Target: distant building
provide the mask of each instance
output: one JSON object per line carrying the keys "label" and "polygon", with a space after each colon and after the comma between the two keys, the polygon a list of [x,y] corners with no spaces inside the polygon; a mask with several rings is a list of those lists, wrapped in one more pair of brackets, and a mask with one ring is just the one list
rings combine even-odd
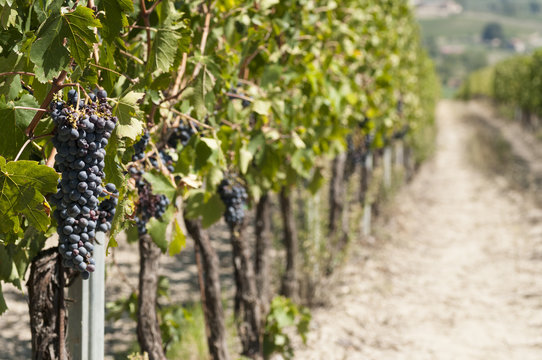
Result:
{"label": "distant building", "polygon": [[451,15],[459,14],[463,11],[463,7],[455,1],[451,0],[434,1],[420,0],[413,0],[412,3],[415,9],[415,12],[418,18],[424,18],[447,17]]}
{"label": "distant building", "polygon": [[510,45],[513,50],[517,53],[522,53],[526,52],[526,47],[527,49],[525,42],[519,39],[511,39],[510,41]]}
{"label": "distant building", "polygon": [[465,46],[463,45],[445,45],[440,47],[440,54],[447,55],[460,54],[464,53],[465,49]]}

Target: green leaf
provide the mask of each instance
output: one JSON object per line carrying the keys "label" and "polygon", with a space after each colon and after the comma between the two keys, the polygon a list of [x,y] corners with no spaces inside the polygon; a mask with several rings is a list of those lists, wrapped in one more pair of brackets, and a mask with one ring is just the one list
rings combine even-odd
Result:
{"label": "green leaf", "polygon": [[214,193],[214,194],[205,193],[205,191],[200,189],[189,191],[185,209],[185,216],[190,219],[194,219],[202,216],[202,225],[205,229],[218,221],[222,216],[225,210],[225,207],[218,194]]}
{"label": "green leaf", "polygon": [[268,115],[271,106],[271,102],[264,100],[257,100],[253,102],[253,108],[255,112],[261,115]]}
{"label": "green leaf", "polygon": [[60,70],[64,70],[68,67],[70,60],[70,55],[63,43],[64,36],[61,35],[63,24],[61,16],[59,12],[57,12],[48,17],[46,21],[41,25],[37,35],[37,40],[32,44],[30,52],[30,60],[36,65],[34,70],[39,81],[46,82],[59,74]]}
{"label": "green leaf", "polygon": [[173,29],[163,28],[157,30],[156,35],[153,41],[152,47],[149,64],[148,62],[147,70],[151,72],[156,69],[165,72],[169,70],[170,66],[172,66],[175,60],[175,56],[177,52],[178,45],[183,35],[178,31]]}
{"label": "green leaf", "polygon": [[253,155],[246,147],[242,147],[239,151],[239,164],[241,173],[244,174],[248,171],[248,167],[253,157]]}
{"label": "green leaf", "polygon": [[119,199],[115,214],[111,223],[110,238],[107,249],[111,247],[115,247],[118,245],[115,238],[126,226],[127,221],[126,216],[127,214],[132,212],[133,205],[131,200],[127,197],[127,187],[125,182],[123,186],[116,186],[119,190]]}
{"label": "green leaf", "polygon": [[196,152],[195,169],[198,170],[204,168],[207,164],[216,165],[219,159],[220,147],[218,141],[214,139],[210,138],[206,138],[202,137],[198,143],[196,147]]}
{"label": "green leaf", "polygon": [[126,4],[126,1],[122,0],[121,1],[115,0],[104,0],[100,3],[103,5],[105,12],[105,21],[103,21],[103,28],[101,32],[106,40],[113,43],[114,38],[119,36],[123,27],[128,27],[128,21],[126,15],[123,13],[133,11],[133,5],[131,1]]}
{"label": "green leaf", "polygon": [[174,224],[174,231],[172,241],[170,242],[169,249],[169,255],[172,256],[182,252],[180,251],[186,247],[186,238],[179,224],[177,219],[175,219]]}
{"label": "green leaf", "polygon": [[43,232],[47,230],[50,220],[45,210],[48,206],[43,194],[56,192],[56,187],[58,178],[58,174],[51,168],[33,161],[28,161],[6,162],[4,158],[0,157],[0,213],[4,215],[0,219],[0,232],[17,232],[20,224],[19,215],[24,215],[32,226]]}
{"label": "green leaf", "polygon": [[166,233],[169,222],[173,214],[173,206],[170,206],[167,211],[163,214],[161,219],[151,218],[147,224],[148,234],[152,237],[153,241],[162,251],[164,254],[167,250],[168,246],[168,242],[166,238]]}
{"label": "green leaf", "polygon": [[99,20],[94,18],[93,10],[85,6],[77,6],[75,11],[62,14],[63,20],[63,27],[62,35],[68,39],[68,46],[70,50],[70,54],[81,67],[85,67],[92,50],[93,44],[98,42],[98,41],[94,32],[91,28],[100,28],[101,24]]}
{"label": "green leaf", "polygon": [[113,110],[114,114],[119,120],[114,133],[120,138],[128,138],[134,140],[140,135],[143,130],[143,124],[141,120],[143,115],[139,107],[138,102],[145,94],[131,91],[119,99]]}
{"label": "green leaf", "polygon": [[283,70],[281,66],[277,65],[273,65],[266,67],[262,75],[261,83],[261,87],[264,88],[268,87],[273,85],[279,80]]}
{"label": "green leaf", "polygon": [[189,89],[191,91],[186,93],[189,95],[189,99],[195,110],[198,117],[201,118],[206,114],[205,99],[205,93],[210,90],[206,87],[208,87],[210,82],[206,75],[206,70],[204,66],[196,78],[193,87]]}
{"label": "green leaf", "polygon": [[176,188],[170,179],[162,173],[153,170],[150,172],[145,172],[143,178],[149,182],[152,187],[153,193],[162,194],[166,195],[170,199],[174,199]]}
{"label": "green leaf", "polygon": [[21,100],[17,102],[10,101],[6,103],[3,97],[0,97],[0,125],[1,129],[0,134],[0,154],[8,159],[14,159],[20,149],[26,140],[26,137],[23,131],[34,115],[33,111],[18,109],[13,108],[16,106],[21,106],[36,105],[28,97],[28,96],[23,96]]}

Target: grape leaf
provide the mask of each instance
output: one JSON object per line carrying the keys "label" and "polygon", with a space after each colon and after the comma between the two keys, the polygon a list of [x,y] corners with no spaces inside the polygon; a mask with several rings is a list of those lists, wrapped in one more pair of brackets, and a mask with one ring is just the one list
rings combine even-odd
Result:
{"label": "grape leaf", "polygon": [[143,125],[141,119],[143,116],[139,108],[138,102],[145,94],[131,91],[119,99],[113,110],[114,115],[118,118],[119,121],[115,130],[116,135],[120,138],[129,138],[136,141],[137,136],[140,135],[143,130]]}
{"label": "grape leaf", "polygon": [[58,178],[58,174],[51,168],[44,165],[40,165],[34,161],[26,161],[8,162],[2,157],[0,157],[0,213],[4,215],[0,220],[0,232],[17,232],[20,225],[19,215],[25,215],[30,224],[42,232],[46,231],[50,221],[49,217],[45,211],[48,206],[43,194],[55,192]]}
{"label": "grape leaf", "polygon": [[154,171],[144,173],[143,178],[149,182],[152,186],[153,193],[166,195],[169,199],[173,199],[175,195],[176,189],[175,185],[173,184],[171,180],[162,173],[152,170]]}
{"label": "grape leaf", "polygon": [[91,52],[93,44],[97,42],[97,39],[95,34],[91,28],[100,28],[101,24],[99,20],[94,18],[93,10],[84,6],[77,6],[75,11],[62,14],[63,20],[62,35],[68,39],[68,45],[71,55],[80,66],[84,68]]}
{"label": "grape leaf", "polygon": [[244,174],[247,172],[249,164],[253,157],[253,154],[244,146],[239,149],[239,166],[242,174]]}
{"label": "grape leaf", "polygon": [[181,42],[182,34],[178,31],[164,28],[157,30],[153,43],[147,70],[150,71],[157,69],[165,72],[169,70],[170,66],[174,63],[178,47]]}
{"label": "grape leaf", "polygon": [[181,228],[179,224],[177,219],[176,218],[174,222],[173,237],[169,246],[169,255],[172,256],[177,254],[181,252],[186,246],[186,237]]}
{"label": "grape leaf", "polygon": [[2,129],[0,132],[0,154],[9,159],[15,158],[16,155],[24,143],[26,139],[23,131],[29,123],[34,115],[35,112],[29,110],[15,109],[15,106],[31,106],[35,107],[37,105],[30,95],[26,95],[16,102],[10,101],[6,103],[3,97],[0,97],[0,125]]}
{"label": "grape leaf", "polygon": [[185,216],[189,219],[195,219],[202,216],[202,225],[205,229],[210,226],[220,219],[225,211],[225,207],[218,194],[206,194],[204,190],[198,189],[189,191],[187,201],[186,199]]}
{"label": "grape leaf", "polygon": [[117,247],[117,243],[115,237],[119,233],[126,227],[126,215],[132,211],[133,204],[127,196],[127,186],[120,186],[119,189],[119,200],[114,217],[111,224],[110,238],[107,249],[111,247]]}
{"label": "grape leaf", "polygon": [[[92,45],[98,41],[91,27],[97,28],[101,27],[100,21],[94,18],[93,11],[85,6],[77,6],[74,11],[63,13],[57,10],[51,14],[39,28],[36,41],[32,44],[30,52],[30,59],[35,65],[35,72],[39,81],[46,82],[68,67],[71,55],[80,66],[84,68],[86,64],[92,49]],[[68,39],[68,49],[63,45],[64,37]]]}
{"label": "grape leaf", "polygon": [[148,233],[152,238],[154,243],[165,253],[168,246],[168,242],[166,238],[166,233],[169,222],[173,214],[173,206],[170,206],[164,214],[163,214],[161,219],[151,218],[147,225]]}
{"label": "grape leaf", "polygon": [[34,70],[39,81],[46,82],[56,76],[69,65],[70,58],[68,50],[63,45],[63,36],[61,35],[62,27],[62,21],[60,13],[54,13],[46,19],[46,20],[40,27],[37,36],[37,40],[32,44],[30,52],[30,60],[36,65]]}
{"label": "grape leaf", "polygon": [[188,51],[188,46],[190,42],[190,32],[187,28],[186,24],[182,22],[182,13],[177,10],[173,1],[164,1],[159,5],[157,13],[159,21],[159,26],[156,30],[152,45],[150,56],[147,66],[147,71],[151,73],[156,70],[166,72],[175,63],[176,57],[183,53]]}
{"label": "grape leaf", "polygon": [[129,12],[133,11],[133,6],[132,2],[113,0],[105,0],[100,3],[103,5],[105,12],[105,21],[103,21],[103,29],[101,32],[106,40],[113,43],[114,38],[119,36],[123,27],[128,27],[128,21],[125,12]]}

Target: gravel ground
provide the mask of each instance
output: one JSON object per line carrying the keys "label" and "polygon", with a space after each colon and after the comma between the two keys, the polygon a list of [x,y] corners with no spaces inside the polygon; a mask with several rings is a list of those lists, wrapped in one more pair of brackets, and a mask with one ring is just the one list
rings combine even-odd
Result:
{"label": "gravel ground", "polygon": [[[360,359],[485,359],[527,360],[542,359],[542,225],[542,211],[535,206],[529,193],[511,191],[504,176],[485,177],[469,160],[467,142],[472,140],[474,126],[467,120],[470,115],[485,116],[487,121],[495,122],[487,108],[479,104],[467,104],[444,101],[438,108],[439,135],[434,159],[425,165],[413,181],[400,192],[372,242],[362,244],[346,266],[337,274],[330,307],[316,309],[307,346],[298,343],[295,358],[317,360]],[[517,127],[512,126],[517,135],[505,137],[524,145],[517,153],[525,152],[525,136],[518,136]],[[508,126],[502,125],[500,130],[509,131]],[[531,156],[527,161],[538,161]]]}

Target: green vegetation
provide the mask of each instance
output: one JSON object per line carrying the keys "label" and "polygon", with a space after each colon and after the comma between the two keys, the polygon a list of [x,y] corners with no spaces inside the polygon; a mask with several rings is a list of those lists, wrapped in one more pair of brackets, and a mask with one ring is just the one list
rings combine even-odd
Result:
{"label": "green vegetation", "polygon": [[[201,261],[198,266],[204,301],[209,301],[203,316],[209,329],[208,350],[225,353],[224,317],[215,250],[206,230],[225,218],[228,223],[235,279],[235,322],[242,349],[240,354],[256,358],[262,357],[264,336],[272,351],[291,353],[285,328],[292,323],[303,336],[309,319],[305,310],[291,301],[298,299],[299,268],[296,211],[291,195],[298,189],[309,189],[301,203],[305,203],[328,182],[343,187],[343,173],[329,174],[330,163],[349,152],[362,159],[402,138],[415,159],[425,159],[435,134],[434,109],[440,91],[432,63],[421,46],[418,27],[407,0],[351,0],[336,2],[317,0],[258,1],[240,0],[185,2],[165,1],[47,1],[1,3],[3,37],[0,42],[0,195],[0,281],[22,288],[27,270],[50,236],[61,229],[56,261],[65,265],[87,264],[96,232],[108,233],[108,247],[116,247],[119,233],[126,230],[128,241],[138,241],[141,261],[138,292],[110,306],[110,317],[128,313],[138,321],[138,343],[151,359],[162,358],[176,344],[198,339],[196,353],[204,353],[201,310],[186,310],[166,297],[167,279],[158,279],[160,253],[174,256],[184,249],[187,235],[191,235]],[[284,273],[281,294],[290,298],[274,298],[274,289],[258,289],[251,252],[257,236],[251,239],[245,214],[273,193],[279,194],[284,223],[283,246],[287,261],[269,272]],[[56,284],[64,284],[66,269],[62,267],[47,279]],[[338,254],[332,240],[322,243],[331,258]],[[7,309],[0,290],[0,315]],[[269,249],[265,247],[259,257],[267,259]],[[92,269],[105,265],[88,262]],[[55,308],[63,308],[61,295]],[[51,344],[40,345],[35,348],[50,349]]]}

